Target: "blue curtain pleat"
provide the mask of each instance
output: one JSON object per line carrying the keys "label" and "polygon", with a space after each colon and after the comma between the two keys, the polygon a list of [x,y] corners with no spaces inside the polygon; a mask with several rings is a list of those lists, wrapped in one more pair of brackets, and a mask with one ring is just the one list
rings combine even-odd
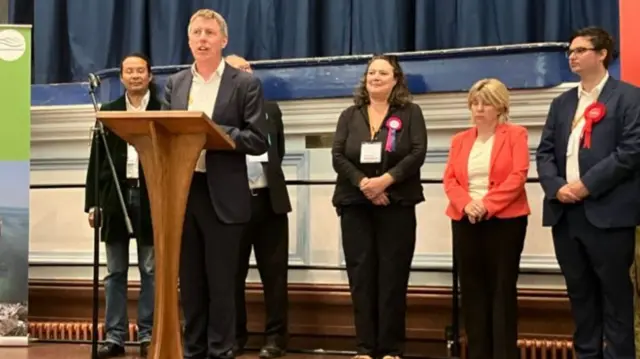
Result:
{"label": "blue curtain pleat", "polygon": [[187,42],[187,27],[191,15],[199,8],[211,8],[221,13],[227,21],[229,29],[229,43],[224,53],[242,55],[250,60],[279,59],[428,50],[525,43],[566,41],[574,30],[591,25],[603,27],[618,38],[618,0],[612,0],[351,0],[102,0],[98,1],[76,0],[48,0],[36,1],[10,0],[9,14],[11,23],[33,23],[34,64],[33,79],[34,83],[58,83],[84,80],[89,72],[118,66],[122,56],[139,50],[148,54],[154,65],[170,65],[187,64],[192,61]]}

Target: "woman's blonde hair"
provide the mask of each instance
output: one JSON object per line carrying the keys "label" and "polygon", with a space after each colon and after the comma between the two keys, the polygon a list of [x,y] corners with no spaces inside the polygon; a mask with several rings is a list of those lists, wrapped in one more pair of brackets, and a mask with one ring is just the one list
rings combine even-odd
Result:
{"label": "woman's blonde hair", "polygon": [[476,101],[480,101],[484,104],[493,106],[498,112],[498,119],[499,123],[506,123],[509,119],[509,115],[510,101],[509,92],[506,86],[500,81],[494,78],[478,80],[470,89],[468,95],[468,108],[471,109],[472,104]]}

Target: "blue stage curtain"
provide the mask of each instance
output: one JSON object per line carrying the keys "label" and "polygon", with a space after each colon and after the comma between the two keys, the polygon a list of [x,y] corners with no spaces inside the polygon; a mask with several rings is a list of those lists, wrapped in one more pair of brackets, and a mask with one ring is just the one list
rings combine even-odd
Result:
{"label": "blue stage curtain", "polygon": [[220,12],[228,21],[230,41],[225,52],[238,54],[250,60],[330,56],[386,52],[396,52],[524,43],[565,41],[574,29],[590,25],[602,26],[617,37],[618,31],[618,0],[405,0],[401,1],[375,0],[133,0],[54,0],[38,1],[10,0],[10,23],[34,23],[34,82],[41,83],[84,81],[89,72],[118,66],[121,57],[130,52],[141,51],[149,53],[154,65],[173,65],[189,63],[192,59],[188,49],[186,30],[190,15],[199,8],[211,8]]}

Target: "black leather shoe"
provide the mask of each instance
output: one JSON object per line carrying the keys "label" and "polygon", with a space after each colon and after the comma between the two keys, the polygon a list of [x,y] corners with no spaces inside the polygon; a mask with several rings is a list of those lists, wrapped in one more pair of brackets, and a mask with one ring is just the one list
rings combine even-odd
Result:
{"label": "black leather shoe", "polygon": [[268,344],[263,347],[262,348],[259,354],[259,358],[266,359],[272,359],[281,357],[286,355],[286,350],[274,344]]}
{"label": "black leather shoe", "polygon": [[149,352],[150,342],[144,342],[140,343],[140,356],[143,358],[147,358],[148,352]]}
{"label": "black leather shoe", "polygon": [[97,355],[99,359],[105,359],[124,356],[125,354],[125,347],[113,343],[108,342],[102,346],[98,349],[98,353]]}
{"label": "black leather shoe", "polygon": [[235,343],[232,350],[233,352],[233,356],[236,357],[242,356],[244,353],[244,346],[239,345],[241,344]]}

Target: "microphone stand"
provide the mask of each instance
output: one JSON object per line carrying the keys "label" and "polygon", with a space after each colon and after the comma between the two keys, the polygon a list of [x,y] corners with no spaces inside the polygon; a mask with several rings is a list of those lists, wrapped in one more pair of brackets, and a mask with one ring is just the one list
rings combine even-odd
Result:
{"label": "microphone stand", "polygon": [[[93,140],[94,160],[96,164],[94,175],[94,199],[96,208],[94,214],[94,224],[93,283],[92,324],[91,359],[98,359],[97,346],[98,348],[98,326],[99,304],[99,253],[102,222],[102,207],[100,201],[99,181],[100,177],[100,142],[102,142],[115,186],[123,213],[125,217],[125,222],[129,235],[133,235],[133,229],[117,175],[109,149],[104,130],[104,125],[96,119],[94,128],[92,129],[93,135]],[[95,75],[89,74],[89,92],[94,108],[96,114],[99,110],[95,95],[95,90],[99,85],[99,80]]]}

